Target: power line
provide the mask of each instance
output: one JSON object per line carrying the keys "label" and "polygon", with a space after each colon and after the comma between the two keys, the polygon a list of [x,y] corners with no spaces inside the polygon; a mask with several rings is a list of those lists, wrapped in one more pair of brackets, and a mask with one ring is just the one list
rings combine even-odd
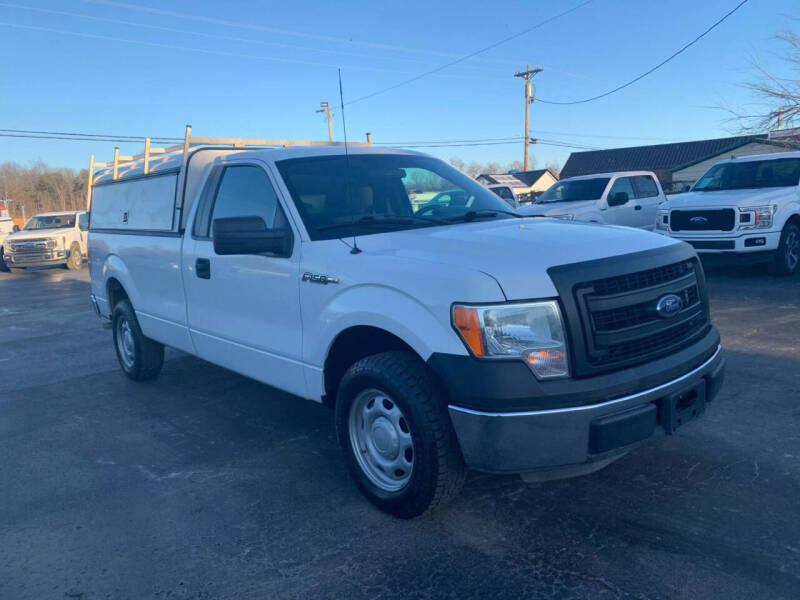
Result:
{"label": "power line", "polygon": [[355,40],[349,38],[310,33],[301,31],[284,29],[205,16],[137,5],[115,0],[84,0],[84,2],[144,12],[160,16],[164,16],[222,26],[249,30],[314,40],[387,50],[394,52],[406,52],[433,56],[448,57],[458,56],[457,54],[381,43]]}
{"label": "power line", "polygon": [[[124,143],[144,143],[145,137],[106,134],[89,134],[74,132],[64,132],[9,129],[0,129],[0,137],[7,138],[93,142]],[[507,138],[487,138],[452,140],[445,140],[381,142],[375,146],[390,146],[410,148],[414,147],[423,148],[470,147],[517,144],[523,138],[516,136]],[[591,150],[600,148],[556,140],[535,140],[535,143],[557,147]],[[181,138],[151,137],[151,142],[162,143],[176,143],[184,140]]]}
{"label": "power line", "polygon": [[539,28],[573,12],[593,2],[595,0],[585,0],[585,1],[567,10],[546,19],[522,31],[491,44],[476,51],[458,58],[426,72],[422,73],[393,85],[376,91],[348,102],[347,104],[353,104],[398,88],[439,72],[499,46],[529,33],[534,30]]}
{"label": "power line", "polygon": [[645,72],[631,80],[613,89],[598,95],[580,100],[570,101],[550,101],[537,98],[537,101],[547,104],[558,105],[569,105],[582,104],[603,98],[617,92],[630,86],[651,74],[681,54],[699,41],[742,7],[750,0],[742,0],[738,5],[724,15],[691,41],[683,46],[664,60]]}
{"label": "power line", "polygon": [[[143,142],[147,136],[137,136],[109,134],[94,134],[74,132],[48,131],[13,129],[0,129],[0,133],[17,134],[27,134],[68,136],[86,138],[90,140],[97,138],[112,138],[116,140],[127,141],[138,141]],[[169,137],[150,137],[151,141],[160,142],[182,142],[185,138]]]}
{"label": "power line", "polygon": [[[376,55],[334,49],[325,47],[316,47],[270,41],[189,30],[98,16],[6,2],[0,2],[0,7],[4,7],[82,19],[97,22],[102,22],[126,26],[207,38],[242,43],[272,46],[294,50],[299,50],[327,54],[336,54],[361,58],[376,59]],[[391,60],[431,65],[431,60],[393,56]]]}
{"label": "power line", "polygon": [[[339,66],[329,63],[281,57],[258,55],[196,47],[114,37],[110,36],[72,31],[6,22],[0,22],[0,27],[5,27],[30,30],[106,41],[119,42],[159,48],[192,52],[210,55],[215,55],[227,57],[252,59],[272,62],[296,64],[330,68],[340,68]],[[396,69],[351,65],[345,68],[356,70],[399,73]],[[461,79],[468,77],[473,81],[475,77],[463,74],[455,75],[442,75],[442,77]]]}

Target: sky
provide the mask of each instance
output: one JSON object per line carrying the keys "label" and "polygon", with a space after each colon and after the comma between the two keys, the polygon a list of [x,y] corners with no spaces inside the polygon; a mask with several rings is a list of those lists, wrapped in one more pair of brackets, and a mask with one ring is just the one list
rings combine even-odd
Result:
{"label": "sky", "polygon": [[[377,143],[521,138],[524,130],[524,83],[513,75],[528,63],[544,68],[534,79],[538,100],[569,101],[597,95],[628,81],[661,61],[738,4],[739,0],[595,0],[554,21],[435,74],[360,101],[356,100],[503,40],[582,3],[583,0],[483,1],[309,1],[276,2],[183,0],[0,0],[0,129],[95,133],[130,136],[181,137],[187,123],[197,136],[327,140],[325,117],[315,112],[323,100],[334,106],[334,138],[343,139],[337,69],[341,69],[348,140],[360,142],[369,131]],[[774,35],[799,22],[798,0],[751,0],[692,48],[647,78],[617,93],[586,104],[559,106],[535,102],[531,109],[531,135],[543,142],[530,147],[535,164],[564,163],[572,149],[607,148],[727,136],[736,133],[720,105],[747,107],[754,99],[740,84],[752,78],[752,58],[779,73],[787,71]],[[0,138],[0,160],[26,164],[39,159],[54,167],[85,168],[92,153],[100,160],[109,160],[118,144],[123,154],[141,152],[142,144]],[[506,164],[522,158],[522,140],[493,145],[440,147],[423,150],[442,158]]]}

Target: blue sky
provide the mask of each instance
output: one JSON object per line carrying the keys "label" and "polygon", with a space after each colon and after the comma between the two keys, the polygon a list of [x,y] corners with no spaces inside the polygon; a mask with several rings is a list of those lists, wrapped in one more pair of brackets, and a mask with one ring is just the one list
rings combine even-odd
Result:
{"label": "blue sky", "polygon": [[[580,0],[391,2],[377,0],[329,2],[302,0],[276,2],[157,0],[0,0],[0,128],[180,137],[187,122],[193,125],[195,135],[314,139],[326,139],[325,117],[314,112],[323,99],[335,104],[334,138],[343,137],[338,102],[337,66],[342,68],[345,102],[392,85],[516,33],[577,4]],[[674,0],[670,1],[596,0],[563,18],[468,61],[389,92],[345,107],[349,139],[359,141],[368,130],[376,142],[508,138],[523,133],[523,85],[512,75],[528,62],[545,68],[535,81],[541,99],[571,100],[603,93],[653,66],[737,4],[737,0]],[[602,148],[724,136],[731,133],[723,112],[709,108],[725,102],[742,107],[753,100],[738,84],[749,78],[748,58],[757,57],[768,67],[784,71],[773,36],[800,16],[796,0],[752,0],[689,51],[638,84],[604,99],[578,106],[533,105],[531,116],[533,137]],[[91,152],[103,161],[113,153],[113,143],[0,139],[0,161],[29,162],[40,158],[52,166],[84,167]],[[440,157],[505,163],[522,158],[521,142],[508,145],[427,149]],[[538,165],[566,160],[570,149],[535,144],[531,149]],[[123,153],[140,151],[140,144],[120,144]]]}

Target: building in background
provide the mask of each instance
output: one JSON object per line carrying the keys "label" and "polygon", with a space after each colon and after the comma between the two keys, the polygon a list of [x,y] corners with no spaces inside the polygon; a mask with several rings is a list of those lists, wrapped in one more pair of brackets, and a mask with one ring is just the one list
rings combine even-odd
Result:
{"label": "building in background", "polygon": [[693,184],[706,170],[718,161],[736,156],[744,156],[793,150],[797,150],[800,145],[800,130],[782,130],[775,132],[705,140],[571,153],[560,174],[561,178],[598,173],[637,170],[653,171],[659,179],[666,194],[682,191],[685,186]]}
{"label": "building in background", "polygon": [[555,174],[548,169],[541,169],[537,170],[523,171],[509,173],[487,173],[478,175],[475,179],[485,185],[492,185],[496,184],[507,185],[512,188],[515,194],[520,202],[526,202],[531,200],[546,190],[555,183],[559,179]]}

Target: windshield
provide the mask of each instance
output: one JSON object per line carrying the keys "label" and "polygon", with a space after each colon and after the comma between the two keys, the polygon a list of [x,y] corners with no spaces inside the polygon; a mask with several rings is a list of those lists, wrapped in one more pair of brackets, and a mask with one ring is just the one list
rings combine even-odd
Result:
{"label": "windshield", "polygon": [[797,186],[800,179],[800,158],[787,158],[770,160],[733,162],[718,164],[709,169],[695,185],[692,191],[706,191],[784,187],[790,187]]}
{"label": "windshield", "polygon": [[311,238],[319,240],[441,225],[451,225],[480,218],[509,218],[507,204],[487,188],[440,160],[424,156],[387,154],[383,155],[357,154],[348,158],[344,155],[289,159],[276,162]]}
{"label": "windshield", "polygon": [[24,230],[32,230],[53,229],[70,228],[75,226],[76,214],[69,214],[67,215],[39,216],[32,217],[24,226]]}
{"label": "windshield", "polygon": [[535,201],[538,203],[595,200],[601,198],[610,178],[604,177],[598,178],[560,181],[553,185]]}

